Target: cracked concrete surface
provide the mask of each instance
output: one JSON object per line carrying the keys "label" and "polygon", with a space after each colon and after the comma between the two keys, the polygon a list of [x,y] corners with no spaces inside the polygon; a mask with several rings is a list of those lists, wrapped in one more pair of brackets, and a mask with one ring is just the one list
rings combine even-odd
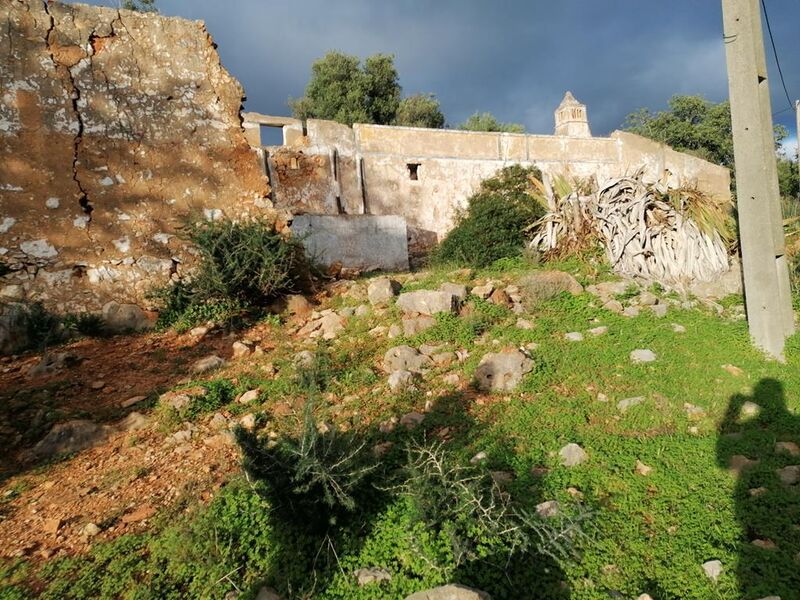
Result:
{"label": "cracked concrete surface", "polygon": [[[258,215],[275,218],[268,201],[269,186],[256,157],[245,140],[240,117],[242,86],[223,69],[213,43],[203,23],[115,9],[37,0],[7,0],[0,4],[0,222],[13,223],[0,234],[0,261],[12,271],[0,278],[0,290],[9,285],[23,290],[25,300],[40,300],[53,310],[73,311],[96,310],[109,300],[147,305],[146,290],[191,267],[194,257],[177,234],[186,217],[210,211],[233,217]],[[45,254],[31,253],[30,248],[53,248]]]}

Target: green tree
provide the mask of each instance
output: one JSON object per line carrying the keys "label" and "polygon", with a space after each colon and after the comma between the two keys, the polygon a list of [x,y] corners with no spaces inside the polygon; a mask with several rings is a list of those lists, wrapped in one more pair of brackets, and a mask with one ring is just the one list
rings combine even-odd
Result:
{"label": "green tree", "polygon": [[797,162],[784,157],[778,157],[778,175],[780,188],[782,197],[791,198],[800,201],[800,175]]}
{"label": "green tree", "polygon": [[515,123],[501,123],[489,112],[480,113],[476,112],[460,125],[458,125],[458,129],[471,131],[494,132],[524,133],[525,129],[524,125]]}
{"label": "green tree", "polygon": [[298,99],[290,99],[289,103],[295,117],[304,119],[315,118],[332,120],[349,125],[357,122],[364,123],[389,124],[394,120],[400,101],[401,90],[392,55],[378,54],[368,57],[362,66],[360,58],[332,50],[313,63],[311,79],[307,85],[304,96]]}
{"label": "green tree", "polygon": [[441,110],[439,102],[433,94],[417,94],[401,99],[393,125],[426,128],[443,128],[445,124],[445,117]]}
{"label": "green tree", "polygon": [[122,8],[139,12],[158,12],[158,11],[155,5],[155,0],[123,0],[122,4]]}

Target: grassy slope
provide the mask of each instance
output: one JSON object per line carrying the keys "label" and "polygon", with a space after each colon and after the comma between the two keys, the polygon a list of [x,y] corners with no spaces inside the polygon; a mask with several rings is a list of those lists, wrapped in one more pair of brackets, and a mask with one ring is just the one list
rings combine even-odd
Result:
{"label": "grassy slope", "polygon": [[[493,565],[503,561],[493,556],[456,570],[448,567],[447,539],[416,527],[402,498],[367,508],[374,517],[353,522],[336,540],[335,553],[267,518],[269,511],[247,485],[234,483],[211,506],[176,526],[167,524],[148,535],[96,547],[94,558],[54,562],[36,577],[26,564],[0,566],[0,579],[23,582],[16,588],[0,586],[0,598],[25,597],[24,584],[36,579],[48,589],[43,597],[191,597],[220,598],[236,584],[252,593],[264,579],[288,597],[302,597],[302,587],[316,598],[401,598],[412,591],[454,580],[490,591],[494,598],[570,598],[574,600],[636,597],[645,591],[656,599],[755,599],[777,594],[784,600],[800,598],[800,491],[777,483],[773,470],[800,460],[773,452],[774,441],[800,440],[800,341],[791,339],[788,365],[768,361],[750,346],[745,325],[697,311],[672,310],[664,320],[645,315],[629,320],[597,308],[590,295],[555,299],[534,311],[536,327],[528,332],[515,328],[516,316],[493,307],[479,306],[477,323],[489,330],[482,340],[466,321],[442,320],[436,329],[408,342],[438,341],[472,352],[466,363],[448,369],[470,375],[483,353],[497,347],[537,342],[536,368],[518,392],[477,406],[474,394],[454,392],[441,382],[442,369],[429,376],[419,392],[391,397],[372,368],[386,349],[403,341],[374,339],[365,333],[386,318],[351,319],[347,334],[331,352],[327,391],[342,408],[328,416],[381,440],[366,424],[422,406],[430,396],[440,401],[423,426],[431,435],[449,426],[454,449],[466,460],[480,450],[489,453],[488,467],[511,470],[517,475],[509,490],[530,505],[550,498],[574,507],[576,489],[595,514],[578,559],[560,564],[509,564],[506,575]],[[276,381],[259,381],[255,363],[250,383],[261,383],[271,403],[299,394],[287,366]],[[351,573],[358,567],[384,566],[394,575],[386,585],[357,588]],[[573,470],[559,466],[556,452],[568,442],[580,442],[591,458]],[[564,341],[563,333],[595,327],[594,319],[609,327],[609,334],[577,343]],[[734,453],[762,461],[738,481],[725,467]],[[743,423],[730,416],[747,399],[764,407],[760,416]],[[628,354],[636,348],[650,348],[659,355],[655,364],[633,365]],[[719,558],[726,569],[716,584],[704,577],[702,562]],[[622,414],[616,407],[617,400],[640,395],[647,400]],[[760,549],[749,542],[754,536],[775,541],[777,550]],[[700,406],[706,413],[697,421],[688,418],[684,403]],[[634,472],[637,459],[654,469],[647,477]],[[446,279],[436,272],[414,289]],[[744,372],[735,377],[721,367],[734,364]],[[753,498],[747,490],[763,486],[769,491]],[[686,326],[686,334],[672,332],[671,322]],[[320,570],[316,584],[308,574],[312,564]],[[609,402],[597,401],[598,392],[608,395]],[[395,453],[386,460],[403,460]]]}

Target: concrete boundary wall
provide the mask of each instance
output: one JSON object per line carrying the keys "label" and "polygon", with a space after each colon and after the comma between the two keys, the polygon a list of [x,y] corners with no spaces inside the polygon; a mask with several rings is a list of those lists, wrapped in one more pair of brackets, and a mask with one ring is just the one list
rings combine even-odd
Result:
{"label": "concrete boundary wall", "polygon": [[481,182],[509,164],[536,165],[546,177],[561,175],[578,178],[593,178],[600,182],[644,169],[646,180],[655,181],[667,177],[671,185],[691,185],[718,199],[730,199],[730,176],[727,169],[630,133],[617,131],[606,137],[577,137],[440,130],[359,124],[351,128],[337,123],[311,119],[306,122],[306,135],[298,137],[292,145],[268,148],[273,196],[276,206],[296,213],[401,215],[407,219],[412,254],[422,246],[433,244],[451,228],[459,211],[465,207],[467,198],[478,189]]}

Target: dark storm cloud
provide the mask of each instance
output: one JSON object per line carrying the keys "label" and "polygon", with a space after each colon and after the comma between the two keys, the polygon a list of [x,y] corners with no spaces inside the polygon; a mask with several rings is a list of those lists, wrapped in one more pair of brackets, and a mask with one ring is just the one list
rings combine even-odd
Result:
{"label": "dark storm cloud", "polygon": [[[331,49],[364,56],[378,52],[394,54],[405,93],[435,92],[441,101],[449,123],[458,123],[475,111],[490,111],[502,120],[524,123],[532,133],[551,133],[554,110],[567,88],[588,105],[593,132],[603,135],[620,126],[626,115],[640,107],[663,108],[671,94],[701,94],[714,102],[728,97],[719,0],[496,0],[492,2],[468,0],[158,0],[161,13],[204,20],[216,41],[225,66],[242,82],[248,95],[247,109],[270,114],[288,114],[287,97],[302,95],[312,61]],[[800,4],[794,0],[772,0],[767,2],[790,93],[800,95],[800,43],[794,29],[800,20]],[[774,112],[782,111],[787,105],[771,61]],[[778,119],[793,130],[793,114],[785,111]]]}

